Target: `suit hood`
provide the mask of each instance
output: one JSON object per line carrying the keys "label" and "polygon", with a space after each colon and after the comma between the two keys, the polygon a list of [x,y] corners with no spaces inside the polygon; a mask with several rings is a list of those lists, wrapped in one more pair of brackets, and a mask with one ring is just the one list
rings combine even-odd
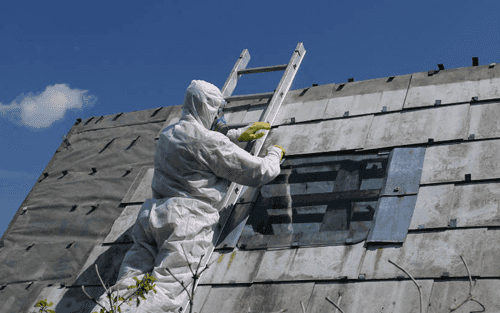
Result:
{"label": "suit hood", "polygon": [[210,83],[200,80],[193,80],[187,89],[183,105],[182,118],[187,119],[193,119],[209,130],[217,114],[219,107],[223,104],[224,100],[220,91],[217,87]]}

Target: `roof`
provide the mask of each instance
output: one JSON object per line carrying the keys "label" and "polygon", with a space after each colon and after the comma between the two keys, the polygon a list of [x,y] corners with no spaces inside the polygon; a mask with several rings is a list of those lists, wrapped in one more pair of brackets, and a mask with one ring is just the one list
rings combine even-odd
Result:
{"label": "roof", "polygon": [[[394,219],[395,223],[407,223],[401,242],[364,241],[350,244],[244,250],[236,245],[237,237],[229,248],[220,248],[211,256],[214,263],[202,279],[194,305],[201,312],[275,312],[285,308],[290,312],[302,312],[301,301],[308,312],[334,312],[334,307],[325,297],[339,304],[344,312],[416,312],[420,305],[418,289],[405,273],[389,262],[393,261],[413,276],[421,288],[425,312],[443,312],[467,299],[469,292],[469,271],[475,282],[474,298],[490,311],[500,310],[497,292],[500,287],[499,268],[500,247],[497,239],[500,223],[500,167],[497,161],[500,148],[498,117],[500,113],[500,65],[488,65],[417,73],[365,81],[323,85],[288,92],[264,146],[277,143],[283,145],[290,159],[313,156],[350,155],[423,149],[421,164],[400,162],[399,169],[410,168],[409,173],[418,173],[414,186],[403,187],[403,193],[383,194],[384,200],[415,199],[410,210],[403,211],[388,204],[389,213],[410,212],[408,216]],[[98,265],[106,283],[114,284],[122,258],[131,245],[130,231],[141,203],[150,196],[155,139],[161,129],[178,121],[181,113],[181,105],[87,119],[74,125],[58,149],[12,221],[1,240],[0,303],[3,312],[27,312],[36,301],[47,298],[56,304],[56,312],[73,312],[91,305],[79,287],[84,284],[91,295],[99,296],[103,290],[95,273],[94,264]],[[232,101],[227,106],[226,118],[229,124],[253,123],[261,117],[267,105],[267,99]],[[242,191],[247,208],[257,201],[259,191],[251,188]],[[469,301],[456,312],[467,312],[481,308],[478,303]]]}

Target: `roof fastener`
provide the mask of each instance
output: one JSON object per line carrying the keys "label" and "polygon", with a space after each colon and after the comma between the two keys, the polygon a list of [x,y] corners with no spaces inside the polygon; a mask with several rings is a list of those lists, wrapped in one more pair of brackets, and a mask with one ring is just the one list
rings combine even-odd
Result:
{"label": "roof fastener", "polygon": [[478,66],[479,64],[478,57],[473,57],[472,60],[472,66]]}
{"label": "roof fastener", "polygon": [[471,174],[465,174],[465,180],[466,182],[470,182],[471,180]]}
{"label": "roof fastener", "polygon": [[292,117],[291,120],[291,124],[294,124],[295,122],[295,117]]}
{"label": "roof fastener", "polygon": [[435,100],[435,103],[433,104],[437,105],[441,105],[441,100]]}
{"label": "roof fastener", "polygon": [[399,192],[400,190],[399,186],[398,188],[397,186],[394,190],[394,192]]}
{"label": "roof fastener", "polygon": [[365,280],[366,279],[365,274],[361,274],[358,276],[358,280]]}
{"label": "roof fastener", "polygon": [[348,117],[349,115],[349,111],[345,111],[344,113],[344,117]]}
{"label": "roof fastener", "polygon": [[382,112],[387,112],[387,106],[383,106],[381,113]]}
{"label": "roof fastener", "polygon": [[474,97],[473,98],[472,96],[471,101],[474,102],[478,101],[478,97],[476,96]]}
{"label": "roof fastener", "polygon": [[475,134],[470,134],[468,138],[468,140],[474,140],[475,138]]}
{"label": "roof fastener", "polygon": [[420,224],[419,226],[418,224],[418,229],[425,229],[425,224]]}
{"label": "roof fastener", "polygon": [[444,70],[445,68],[443,64],[437,64],[437,65],[439,69],[440,70]]}
{"label": "roof fastener", "polygon": [[429,138],[428,141],[429,144],[433,144],[434,143],[434,139],[433,138]]}
{"label": "roof fastener", "polygon": [[449,277],[450,275],[450,273],[448,272],[443,272],[441,276],[444,277]]}
{"label": "roof fastener", "polygon": [[348,82],[354,82],[354,78],[348,78]]}
{"label": "roof fastener", "polygon": [[456,228],[457,226],[457,219],[451,219],[449,223],[449,228]]}
{"label": "roof fastener", "polygon": [[489,63],[489,68],[493,68],[496,64],[497,63],[491,63],[490,65]]}

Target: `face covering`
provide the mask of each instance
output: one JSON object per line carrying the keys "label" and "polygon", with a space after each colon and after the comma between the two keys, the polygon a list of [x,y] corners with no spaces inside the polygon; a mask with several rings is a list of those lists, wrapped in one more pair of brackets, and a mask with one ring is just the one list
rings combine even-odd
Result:
{"label": "face covering", "polygon": [[222,105],[220,107],[216,116],[215,117],[210,130],[219,132],[225,135],[227,134],[228,130],[224,116],[223,110],[226,104],[225,100]]}

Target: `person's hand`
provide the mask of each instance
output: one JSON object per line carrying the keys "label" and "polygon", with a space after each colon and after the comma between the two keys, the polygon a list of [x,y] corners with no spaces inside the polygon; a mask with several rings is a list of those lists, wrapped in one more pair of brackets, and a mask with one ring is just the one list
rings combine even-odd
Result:
{"label": "person's hand", "polygon": [[280,163],[282,159],[285,155],[285,150],[282,146],[274,145],[276,147],[280,148],[282,151],[280,158]]}
{"label": "person's hand", "polygon": [[256,132],[262,129],[268,130],[272,128],[271,127],[269,123],[261,122],[256,122],[248,128],[238,139],[239,142],[245,141],[249,141],[261,138],[265,135],[263,132],[259,133],[256,134]]}

